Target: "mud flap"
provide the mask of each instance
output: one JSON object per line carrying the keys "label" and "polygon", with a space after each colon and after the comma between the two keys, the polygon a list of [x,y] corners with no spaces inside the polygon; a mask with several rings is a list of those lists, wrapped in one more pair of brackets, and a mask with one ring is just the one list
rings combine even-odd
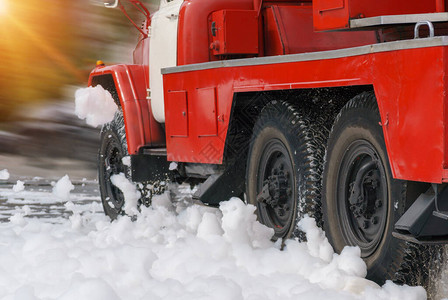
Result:
{"label": "mud flap", "polygon": [[438,186],[434,184],[425,192],[421,194],[411,206],[395,224],[395,228],[396,232],[392,233],[394,237],[421,244],[448,243],[448,222],[446,219],[436,216],[444,211],[448,211],[448,188],[444,187],[440,193],[437,193]]}
{"label": "mud flap", "polygon": [[132,181],[137,182],[155,181],[159,181],[168,180],[170,172],[169,169],[169,163],[166,156],[149,155],[141,154],[131,155],[131,167]]}
{"label": "mud flap", "polygon": [[193,199],[212,205],[218,205],[222,201],[228,200],[232,197],[239,197],[245,190],[244,168],[245,166],[244,162],[240,162],[234,164],[229,168],[220,174],[214,174],[208,177],[208,178],[205,182],[201,184],[196,192],[193,196]]}

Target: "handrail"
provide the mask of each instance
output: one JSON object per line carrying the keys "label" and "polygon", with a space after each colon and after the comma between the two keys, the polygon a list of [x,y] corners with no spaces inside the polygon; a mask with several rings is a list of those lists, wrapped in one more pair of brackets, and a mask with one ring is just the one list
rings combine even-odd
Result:
{"label": "handrail", "polygon": [[[144,37],[144,38],[148,37],[148,33],[144,31],[141,27],[134,22],[129,15],[124,7],[121,2],[121,0],[115,0],[114,4],[110,3],[106,3],[104,4],[106,8],[114,8],[119,7],[120,9],[133,25]],[[148,21],[150,18],[150,13],[148,10],[140,1],[136,0],[128,0],[137,10],[145,16]]]}
{"label": "handrail", "polygon": [[108,8],[116,8],[118,6],[119,2],[119,0],[115,0],[115,3],[111,4],[112,3],[104,3],[105,7]]}

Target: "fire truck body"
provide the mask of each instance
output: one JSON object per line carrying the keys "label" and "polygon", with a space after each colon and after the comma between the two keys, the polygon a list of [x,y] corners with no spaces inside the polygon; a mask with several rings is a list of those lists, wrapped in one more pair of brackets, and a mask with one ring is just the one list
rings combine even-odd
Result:
{"label": "fire truck body", "polygon": [[[97,66],[91,73],[89,85],[101,85],[111,93],[121,110],[125,130],[126,146],[120,146],[120,136],[113,146],[105,137],[100,152],[100,182],[106,212],[108,199],[115,197],[113,217],[120,213],[123,199],[112,185],[109,176],[125,169],[118,161],[113,173],[104,171],[118,158],[131,154],[132,180],[139,182],[154,182],[170,172],[173,181],[201,183],[194,197],[206,203],[215,205],[234,196],[241,196],[257,207],[260,220],[275,229],[277,238],[300,237],[296,225],[301,216],[307,212],[323,224],[332,243],[338,252],[347,244],[360,246],[372,279],[381,280],[397,271],[396,256],[406,252],[404,242],[391,237],[392,230],[397,238],[418,243],[443,243],[448,235],[448,190],[444,188],[448,179],[447,80],[448,58],[448,10],[444,0],[423,1],[381,0],[370,3],[359,0],[272,1],[252,0],[175,0],[162,3],[159,10],[145,21],[134,55],[134,65]],[[111,125],[105,129],[103,137],[119,131]],[[139,0],[129,0],[137,7],[143,7]],[[177,169],[168,168],[169,162],[177,162]]]}
{"label": "fire truck body", "polygon": [[[428,41],[423,39],[374,45],[335,51],[241,60],[228,62],[222,62],[165,69],[165,84],[170,87],[166,91],[166,127],[168,160],[175,161],[218,164],[222,164],[228,125],[231,121],[232,105],[238,98],[238,93],[284,90],[310,89],[363,86],[367,89],[374,89],[379,105],[389,157],[394,177],[400,179],[439,183],[447,181],[444,167],[447,153],[444,143],[445,128],[444,109],[445,68],[447,63],[445,59],[447,38],[441,37]],[[215,150],[212,154],[200,152],[208,146]],[[418,73],[414,70],[425,70]]]}

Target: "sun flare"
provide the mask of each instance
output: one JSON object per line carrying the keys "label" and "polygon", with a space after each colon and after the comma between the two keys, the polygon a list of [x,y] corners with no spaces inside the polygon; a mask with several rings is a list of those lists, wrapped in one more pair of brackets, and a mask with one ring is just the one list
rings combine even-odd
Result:
{"label": "sun flare", "polygon": [[5,15],[8,11],[8,5],[7,1],[9,0],[0,0],[0,16],[3,15]]}

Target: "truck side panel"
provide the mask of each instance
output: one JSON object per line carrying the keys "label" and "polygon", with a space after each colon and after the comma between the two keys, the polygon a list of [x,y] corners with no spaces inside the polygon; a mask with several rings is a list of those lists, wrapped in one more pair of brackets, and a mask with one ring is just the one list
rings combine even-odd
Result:
{"label": "truck side panel", "polygon": [[386,143],[393,172],[396,178],[410,180],[432,182],[441,182],[443,178],[443,169],[446,151],[444,143],[445,132],[444,127],[446,121],[444,113],[446,99],[445,90],[445,78],[446,62],[445,57],[446,47],[432,47],[434,48],[417,49],[379,53],[374,56],[374,86],[381,114]]}
{"label": "truck side panel", "polygon": [[[441,182],[446,179],[444,168],[447,152],[444,139],[445,107],[445,54],[447,46],[438,46],[390,51],[386,50],[379,53],[372,53],[364,46],[365,54],[337,58],[319,59],[320,53],[291,56],[283,56],[278,63],[258,64],[264,59],[241,60],[241,66],[227,66],[208,68],[206,64],[198,70],[182,71],[181,67],[164,76],[166,104],[167,111],[175,111],[176,99],[169,94],[178,91],[185,91],[187,100],[188,130],[187,136],[180,137],[172,134],[172,128],[180,116],[166,115],[166,125],[168,160],[177,161],[219,164],[223,162],[223,156],[232,103],[236,92],[366,85],[373,85],[378,100],[389,158],[394,177],[399,179],[432,182]],[[200,136],[197,124],[191,120],[201,119],[208,123],[216,122],[218,130],[217,136]],[[199,99],[198,90],[204,88],[216,88],[216,99]],[[208,101],[216,101],[216,120],[213,114],[206,113],[196,103],[204,103]],[[309,61],[288,62],[288,57],[309,58]],[[330,51],[331,55],[341,53],[337,51]]]}

